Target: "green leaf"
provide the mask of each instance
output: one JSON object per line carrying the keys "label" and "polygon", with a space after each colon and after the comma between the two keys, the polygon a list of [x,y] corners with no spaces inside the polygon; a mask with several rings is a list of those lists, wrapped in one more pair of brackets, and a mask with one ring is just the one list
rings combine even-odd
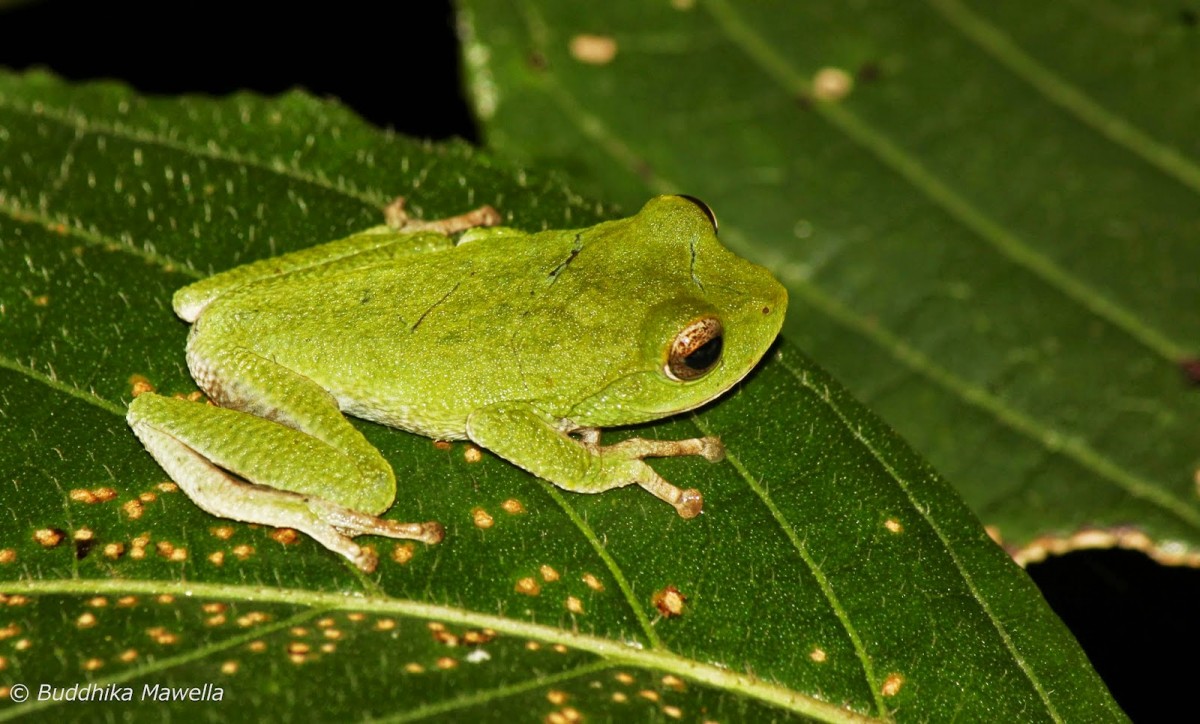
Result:
{"label": "green leaf", "polygon": [[[461,145],[423,145],[376,131],[336,105],[303,96],[147,99],[114,84],[72,86],[38,74],[0,77],[0,505],[8,518],[0,533],[0,719],[31,714],[86,718],[93,708],[37,697],[47,684],[61,697],[132,697],[96,705],[113,718],[195,714],[195,701],[147,702],[190,686],[216,717],[263,719],[290,709],[322,719],[443,717],[470,720],[588,716],[738,721],[794,718],[1119,720],[1123,718],[1079,649],[1025,575],[989,539],[955,494],[900,440],[794,348],[782,343],[748,383],[701,413],[637,430],[662,437],[720,434],[731,455],[719,466],[680,458],[655,462],[666,478],[704,491],[706,514],[689,522],[637,488],[586,497],[560,491],[487,454],[364,423],[361,428],[394,465],[402,492],[390,517],[443,521],[447,540],[428,547],[374,539],[383,563],[369,577],[305,537],[211,518],[174,489],[125,425],[123,414],[134,384],[152,383],[164,395],[195,391],[182,363],[186,328],[169,310],[172,290],[215,269],[324,241],[376,222],[390,196],[404,192],[420,214],[443,215],[489,201],[524,229],[589,224],[602,213],[554,183],[501,166]],[[659,613],[655,595],[682,594],[682,611]]]}
{"label": "green leaf", "polygon": [[[1195,491],[1199,464],[1200,395],[1178,368],[1200,350],[1200,250],[1196,212],[1200,175],[1194,129],[1200,98],[1194,92],[1196,30],[1176,2],[1116,5],[938,0],[923,2],[613,2],[586,6],[464,1],[465,57],[478,113],[490,145],[524,160],[563,169],[578,188],[600,191],[634,209],[649,192],[683,191],[705,198],[721,217],[723,238],[735,249],[772,267],[793,295],[785,333],[911,441],[964,495],[974,510],[1027,560],[1054,548],[1102,544],[1140,547],[1166,562],[1200,562],[1200,502]],[[853,83],[841,100],[825,97],[816,79]]]}

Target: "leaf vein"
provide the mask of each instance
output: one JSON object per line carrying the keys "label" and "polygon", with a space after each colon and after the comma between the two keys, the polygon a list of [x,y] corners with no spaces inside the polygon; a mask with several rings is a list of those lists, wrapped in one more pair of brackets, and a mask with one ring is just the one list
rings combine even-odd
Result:
{"label": "leaf vein", "polygon": [[[923,163],[839,102],[814,102],[811,107],[853,142],[870,153],[951,217],[1012,262],[1026,269],[1048,286],[1110,324],[1167,361],[1175,363],[1187,355],[1185,347],[1147,324],[1128,309],[1062,268],[1048,257],[1037,252],[1024,241],[978,208],[923,165]],[[797,71],[753,29],[743,22],[724,0],[712,0],[704,3],[731,41],[762,67],[767,74],[789,94],[809,95],[809,81]]]}
{"label": "leaf vein", "polygon": [[1112,142],[1124,147],[1166,175],[1173,178],[1194,192],[1200,193],[1200,168],[1176,149],[1153,138],[1091,98],[1077,86],[1067,81],[1033,58],[997,27],[956,0],[927,0],[954,28],[1007,69],[1030,85],[1051,102],[1069,112]]}
{"label": "leaf vein", "polygon": [[336,183],[282,162],[269,163],[250,155],[220,147],[213,141],[203,146],[175,139],[158,132],[125,124],[112,124],[94,121],[77,112],[52,108],[40,103],[33,107],[10,100],[0,94],[0,108],[4,108],[36,118],[46,119],[87,132],[109,135],[116,138],[150,144],[196,156],[262,170],[292,179],[360,202],[373,208],[380,208],[388,202],[386,195],[374,190],[361,191],[346,184],[344,180],[339,179]]}
{"label": "leaf vein", "polygon": [[1003,641],[1004,645],[1042,700],[1052,718],[1056,721],[1063,721],[1050,698],[1050,694],[1045,688],[1029,663],[1018,650],[1007,629],[993,612],[985,597],[981,595],[973,578],[957,554],[951,542],[933,517],[929,515],[928,507],[920,504],[906,482],[886,458],[845,414],[841,408],[830,399],[825,390],[817,388],[802,371],[789,364],[786,359],[781,359],[780,364],[793,375],[799,384],[813,392],[815,399],[822,401],[835,414],[845,427],[896,483],[917,513],[935,533],[970,592]]}
{"label": "leaf vein", "polygon": [[547,492],[558,504],[583,535],[606,566],[613,577],[642,628],[644,633],[652,648],[657,649],[665,647],[652,626],[646,611],[637,598],[621,567],[607,550],[590,526],[569,503],[554,484],[538,479]]}
{"label": "leaf vein", "polygon": [[[887,709],[882,693],[882,684],[875,671],[870,656],[862,639],[827,577],[810,553],[793,526],[763,487],[754,477],[737,456],[726,450],[725,459],[730,462],[741,477],[767,508],[811,572],[834,614],[841,624],[851,642],[862,667],[877,710],[886,716]],[[704,435],[713,435],[714,431],[708,428],[699,417],[693,416],[692,421]]]}

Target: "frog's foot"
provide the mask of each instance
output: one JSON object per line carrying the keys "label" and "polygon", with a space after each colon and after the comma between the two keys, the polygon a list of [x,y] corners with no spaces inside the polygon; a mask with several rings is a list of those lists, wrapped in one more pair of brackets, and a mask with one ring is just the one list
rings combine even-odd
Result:
{"label": "frog's foot", "polygon": [[675,508],[679,516],[685,519],[695,518],[703,511],[703,497],[700,491],[696,489],[682,489],[670,483],[661,477],[648,466],[644,466],[648,474],[641,477],[637,480],[638,485]]}
{"label": "frog's foot", "polygon": [[[704,458],[710,462],[720,462],[724,457],[724,447],[719,438],[710,436],[680,440],[664,440],[633,438],[610,445],[599,445],[599,430],[595,429],[579,430],[581,442],[598,454],[640,460],[647,457],[666,457],[696,455]],[[688,519],[698,516],[703,509],[703,496],[697,489],[682,489],[665,480],[648,466],[644,466],[637,480],[639,486],[673,506],[681,517]]]}
{"label": "frog's foot", "polygon": [[416,540],[429,544],[439,543],[444,537],[444,527],[436,521],[420,523],[404,523],[386,520],[341,506],[319,498],[309,498],[307,501],[310,508],[322,520],[335,528],[344,535],[352,537],[363,534],[379,535],[392,538]]}
{"label": "frog's foot", "polygon": [[501,222],[501,216],[491,205],[485,205],[456,216],[428,221],[411,218],[405,210],[406,201],[404,197],[398,197],[384,209],[386,225],[394,230],[407,232],[424,231],[432,231],[446,235],[450,235],[474,228],[496,226]]}

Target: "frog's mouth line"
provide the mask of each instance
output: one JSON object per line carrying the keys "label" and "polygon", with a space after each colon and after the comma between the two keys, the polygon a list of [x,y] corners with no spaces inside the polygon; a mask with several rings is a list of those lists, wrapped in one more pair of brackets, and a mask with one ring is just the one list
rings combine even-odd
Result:
{"label": "frog's mouth line", "polygon": [[[663,419],[695,410],[719,398],[737,385],[756,368],[761,359],[760,357],[729,381],[727,385],[717,391],[703,397],[688,405],[664,410],[622,405],[622,412],[636,418],[624,424],[637,424]],[[616,378],[598,391],[572,406],[565,418],[575,421],[580,408],[603,396],[611,389],[632,378],[650,375],[656,383],[664,383],[678,390],[702,383],[705,377],[689,382],[680,382],[666,378],[661,369],[633,372]],[[727,362],[723,359],[709,373],[718,374],[726,368]]]}

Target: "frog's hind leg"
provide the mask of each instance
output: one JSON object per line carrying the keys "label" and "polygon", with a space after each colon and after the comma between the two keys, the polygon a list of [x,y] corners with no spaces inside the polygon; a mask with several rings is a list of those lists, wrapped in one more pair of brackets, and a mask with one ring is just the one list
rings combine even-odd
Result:
{"label": "frog's hind leg", "polygon": [[[382,520],[334,502],[337,490],[359,485],[362,477],[359,467],[346,455],[297,430],[243,412],[147,393],[133,400],[128,413],[129,424],[150,453],[198,506],[216,516],[253,523],[297,529],[368,572],[376,566],[373,554],[350,540],[355,535],[371,534],[436,543],[442,539],[442,527],[436,523],[404,523]],[[331,491],[327,498],[321,490]]]}
{"label": "frog's hind leg", "polygon": [[129,407],[128,421],[147,448],[197,504],[215,514],[250,522],[298,529],[365,569],[369,562],[350,536],[373,534],[437,543],[443,534],[440,523],[398,523],[374,517],[392,505],[396,489],[393,471],[381,454],[342,415],[332,395],[307,378],[244,349],[212,349],[201,340],[189,345],[188,357],[193,376],[221,408],[147,393],[137,397]]}

